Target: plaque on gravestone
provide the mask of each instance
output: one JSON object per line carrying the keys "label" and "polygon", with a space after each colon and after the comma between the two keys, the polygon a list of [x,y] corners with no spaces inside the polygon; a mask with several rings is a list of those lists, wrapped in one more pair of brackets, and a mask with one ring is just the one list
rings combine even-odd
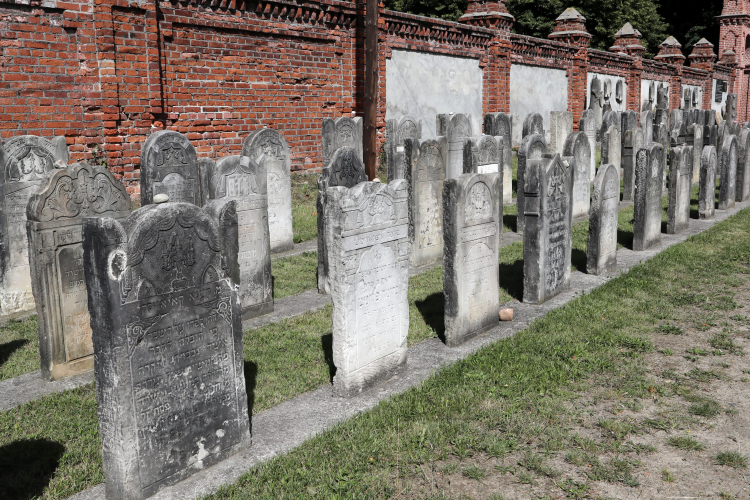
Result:
{"label": "plaque on gravestone", "polygon": [[335,151],[328,166],[324,168],[321,175],[318,179],[318,195],[316,205],[317,209],[318,241],[318,293],[330,293],[330,286],[328,278],[329,263],[326,244],[326,222],[323,214],[327,203],[326,192],[329,187],[341,186],[349,188],[367,180],[362,161],[355,148],[344,146]]}
{"label": "plaque on gravestone", "polygon": [[522,133],[522,137],[534,134],[545,135],[544,125],[542,115],[538,113],[531,113],[526,116],[523,124]]}
{"label": "plaque on gravestone", "polygon": [[670,149],[669,172],[667,223],[667,234],[677,234],[689,228],[690,212],[691,184],[692,178],[691,172],[692,156],[692,149],[688,146],[675,146]]}
{"label": "plaque on gravestone", "polygon": [[694,184],[699,182],[701,159],[702,152],[704,147],[703,134],[703,126],[698,123],[695,123],[688,127],[687,142],[688,145],[692,146],[693,157],[692,160],[692,177],[691,182]]}
{"label": "plaque on gravestone", "polygon": [[336,370],[333,382],[335,396],[352,396],[404,369],[406,364],[409,321],[408,284],[409,276],[408,202],[407,181],[397,180],[386,185],[376,182],[361,183],[352,188],[338,187],[327,188],[325,214],[327,229],[326,235],[330,256],[330,282],[333,307],[333,360]]}
{"label": "plaque on gravestone", "polygon": [[589,220],[589,230],[587,244],[587,273],[597,275],[609,272],[615,269],[617,260],[617,236],[619,205],[619,177],[616,166],[609,164],[603,164],[600,168],[594,181]]}
{"label": "plaque on gravestone", "polygon": [[736,178],[736,193],[735,200],[739,202],[747,201],[750,197],[750,129],[744,128],[740,131],[738,143],[739,151]]}
{"label": "plaque on gravestone", "polygon": [[714,102],[717,103],[721,103],[723,99],[724,86],[725,82],[721,80],[715,80],[715,89]]}
{"label": "plaque on gravestone", "polygon": [[488,174],[465,174],[456,179],[445,180],[443,200],[445,247],[443,261],[445,342],[449,346],[458,345],[497,324],[499,305],[499,271],[498,254],[500,229],[502,225],[502,205],[499,199],[502,191],[500,173]]}
{"label": "plaque on gravestone", "polygon": [[282,252],[293,249],[294,239],[292,221],[291,168],[291,158],[289,146],[279,131],[273,129],[266,128],[253,131],[244,141],[241,156],[248,157],[266,170],[267,179],[268,213],[268,222],[271,252]]}
{"label": "plaque on gravestone", "polygon": [[188,138],[180,133],[168,130],[161,130],[150,135],[142,146],[140,171],[141,193],[141,202],[144,206],[153,203],[153,197],[158,194],[166,194],[171,202],[183,202],[192,203],[199,206],[202,201],[199,167],[196,151]]}
{"label": "plaque on gravestone", "polygon": [[718,207],[721,210],[726,210],[734,206],[736,194],[736,178],[738,154],[738,148],[736,135],[728,134],[724,137],[721,153],[719,167],[720,186],[719,190]]}
{"label": "plaque on gravestone", "polygon": [[446,137],[440,136],[435,140],[429,140],[421,142],[417,140],[405,140],[406,177],[408,193],[408,203],[410,254],[410,264],[415,268],[441,259],[443,254],[443,202],[442,197],[445,178],[448,145]]}
{"label": "plaque on gravestone", "polygon": [[397,120],[387,120],[386,125],[387,176],[388,182],[393,180],[405,178],[406,172],[406,165],[404,159],[404,139],[421,139],[422,135],[422,121],[409,116],[405,116]]}
{"label": "plaque on gravestone", "polygon": [[35,306],[29,264],[28,239],[26,233],[26,211],[29,198],[36,193],[46,175],[60,166],[59,162],[68,163],[68,153],[63,136],[52,141],[45,138],[28,135],[8,139],[0,149],[0,198],[2,202],[0,213],[0,230],[2,246],[0,264],[0,315],[5,316],[33,310]]}
{"label": "plaque on gravestone", "polygon": [[550,130],[550,136],[551,138],[549,147],[551,152],[561,154],[563,154],[563,149],[567,138],[573,131],[573,114],[569,111],[551,111]]}
{"label": "plaque on gravestone", "polygon": [[38,192],[29,199],[27,210],[27,229],[30,253],[29,258],[33,290],[37,308],[42,378],[54,380],[92,369],[94,363],[84,271],[81,226],[83,217],[99,215],[120,219],[129,216],[132,202],[124,186],[112,176],[111,172],[105,167],[76,163],[64,169],[57,170],[45,179]]}
{"label": "plaque on gravestone", "polygon": [[464,139],[473,136],[472,128],[469,115],[459,113],[450,115],[442,114],[437,114],[437,135],[446,137],[448,145],[448,151],[445,178],[454,178],[463,173],[463,151]]}
{"label": "plaque on gravestone", "polygon": [[532,134],[523,138],[521,146],[518,149],[517,155],[518,159],[517,170],[517,227],[516,232],[520,234],[524,232],[524,222],[525,218],[524,203],[524,192],[523,187],[525,171],[527,161],[541,159],[543,154],[547,154],[547,145],[543,135],[539,134]]}
{"label": "plaque on gravestone", "polygon": [[323,167],[327,167],[330,163],[335,152],[342,147],[348,147],[353,148],[361,163],[363,160],[363,123],[361,117],[349,118],[351,117],[341,117],[334,120],[329,118],[323,118],[322,129]]}
{"label": "plaque on gravestone", "polygon": [[228,275],[237,273],[236,254],[226,250],[237,247],[237,220],[233,200],[213,200],[204,209],[190,203],[163,203],[144,206],[122,221],[104,217],[86,218],[83,224],[83,256],[93,332],[97,401],[106,497],[113,500],[145,499],[163,488],[209,467],[249,445],[250,438],[242,340],[241,308],[235,285]]}
{"label": "plaque on gravestone", "polygon": [[621,131],[615,126],[610,126],[608,130],[602,135],[601,162],[603,164],[613,164],[618,170],[618,175],[621,175],[622,168],[621,167],[622,163],[621,158],[622,151],[621,142]]}
{"label": "plaque on gravestone", "polygon": [[490,113],[485,115],[484,134],[498,137],[500,142],[502,154],[503,192],[503,203],[508,204],[512,203],[512,146],[511,142],[512,132],[512,121],[509,115],[504,113]]}
{"label": "plaque on gravestone", "polygon": [[596,171],[596,124],[594,115],[591,110],[585,110],[582,114],[579,124],[579,131],[584,132],[589,140],[590,151],[590,160],[589,181],[593,181],[595,177]]}
{"label": "plaque on gravestone", "polygon": [[622,165],[623,193],[622,197],[623,201],[633,201],[635,181],[635,165],[637,152],[644,147],[643,130],[639,127],[632,130],[627,131],[625,137],[625,145],[623,149],[624,155],[622,159]]}
{"label": "plaque on gravestone", "polygon": [[239,266],[239,294],[243,320],[270,313],[274,308],[272,284],[268,215],[267,174],[265,162],[257,163],[249,156],[226,156],[217,161],[209,179],[207,187],[211,200],[234,199],[239,231],[238,246],[235,250]]}
{"label": "plaque on gravestone", "polygon": [[701,162],[699,186],[699,219],[710,219],[714,217],[715,209],[716,172],[718,160],[715,148],[709,145],[704,147],[701,157]]}
{"label": "plaque on gravestone", "polygon": [[588,138],[584,132],[576,132],[569,135],[564,145],[562,154],[566,157],[571,157],[572,193],[572,217],[575,218],[589,215],[590,199],[590,184],[589,179],[590,149]]}
{"label": "plaque on gravestone", "polygon": [[637,152],[636,159],[635,187],[634,192],[634,229],[633,250],[638,251],[645,250],[660,242],[662,205],[663,161],[663,150],[661,144],[652,143]]}

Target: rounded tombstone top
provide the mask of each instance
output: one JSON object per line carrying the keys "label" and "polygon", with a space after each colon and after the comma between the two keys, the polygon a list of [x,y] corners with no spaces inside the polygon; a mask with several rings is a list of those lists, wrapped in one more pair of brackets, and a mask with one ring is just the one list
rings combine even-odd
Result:
{"label": "rounded tombstone top", "polygon": [[169,201],[169,197],[168,195],[164,193],[160,193],[160,194],[155,195],[153,199],[154,204],[158,204],[165,203]]}
{"label": "rounded tombstone top", "polygon": [[718,160],[716,150],[713,145],[709,145],[704,147],[701,156],[701,164],[706,166],[707,169],[711,170],[715,170],[717,165]]}
{"label": "rounded tombstone top", "polygon": [[538,113],[531,113],[527,115],[524,121],[522,129],[522,136],[525,137],[532,134],[544,134],[544,125],[542,115]]}

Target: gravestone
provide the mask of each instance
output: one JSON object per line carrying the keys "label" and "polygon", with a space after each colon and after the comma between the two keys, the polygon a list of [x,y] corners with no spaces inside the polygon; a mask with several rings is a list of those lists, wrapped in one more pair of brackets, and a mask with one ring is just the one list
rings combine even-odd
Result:
{"label": "gravestone", "polygon": [[573,114],[569,111],[551,111],[550,136],[550,152],[554,153],[563,154],[563,151],[567,137],[573,132]]}
{"label": "gravestone", "polygon": [[409,259],[412,266],[417,267],[440,260],[443,254],[443,186],[445,179],[448,146],[446,137],[439,136],[436,140],[428,140],[421,142],[417,140],[405,140],[406,177],[409,203],[409,223],[408,232],[411,245]]}
{"label": "gravestone", "polygon": [[409,116],[404,116],[397,120],[387,120],[386,125],[387,176],[388,182],[398,179],[404,179],[406,174],[406,166],[404,158],[404,139],[422,139],[422,125],[421,120],[415,119]]}
{"label": "gravestone", "polygon": [[464,139],[464,148],[463,173],[495,173],[500,172],[500,163],[502,155],[502,151],[499,137],[493,137],[486,134],[481,136]]}
{"label": "gravestone", "polygon": [[737,136],[729,134],[724,138],[721,154],[719,166],[720,171],[719,175],[720,179],[720,183],[718,203],[719,210],[726,210],[733,207],[735,203],[736,191],[736,180],[738,153]]}
{"label": "gravestone", "polygon": [[600,125],[598,135],[600,143],[603,140],[604,134],[608,131],[610,127],[615,127],[619,131],[621,131],[621,119],[617,112],[612,111],[608,111],[603,114],[602,122]]}
{"label": "gravestone", "polygon": [[523,233],[525,224],[524,197],[523,185],[526,165],[528,160],[534,160],[541,159],[543,154],[547,154],[547,146],[543,134],[532,134],[523,138],[521,145],[518,149],[517,156],[517,233]]}
{"label": "gravestone", "polygon": [[616,268],[617,258],[617,237],[620,181],[616,166],[609,164],[602,164],[593,183],[593,193],[591,203],[589,219],[589,228],[587,244],[587,274],[598,275],[610,272]]}
{"label": "gravestone", "polygon": [[692,147],[693,156],[692,161],[692,183],[694,184],[699,182],[701,159],[701,157],[704,145],[703,136],[703,126],[698,123],[694,123],[688,127],[687,144]]}
{"label": "gravestone", "polygon": [[468,115],[459,113],[450,115],[442,114],[437,114],[437,135],[446,137],[448,144],[448,152],[445,178],[455,178],[463,173],[463,155],[464,139],[468,138],[473,136],[471,122]]}
{"label": "gravestone", "polygon": [[239,268],[239,296],[243,320],[270,313],[274,310],[271,269],[271,255],[269,232],[267,182],[266,162],[257,163],[248,155],[223,157],[217,162],[209,178],[208,189],[211,200],[234,200],[238,227],[238,247],[232,251],[236,251]]}
{"label": "gravestone", "polygon": [[663,190],[666,190],[666,184],[668,153],[670,143],[668,130],[666,125],[660,124],[655,132],[656,136],[654,142],[658,142],[662,147],[662,173],[663,177],[662,184]]}
{"label": "gravestone", "polygon": [[150,135],[143,144],[141,154],[140,178],[141,188],[141,205],[153,204],[153,198],[158,194],[166,194],[171,202],[183,202],[190,203],[200,206],[202,202],[199,167],[196,151],[188,138],[182,134],[171,130],[161,130]]}
{"label": "gravestone", "polygon": [[484,126],[484,134],[499,138],[502,154],[501,158],[503,186],[503,203],[508,204],[512,203],[512,145],[511,141],[512,135],[512,121],[510,115],[503,113],[489,113],[485,115]]}
{"label": "gravestone", "polygon": [[618,170],[618,176],[621,176],[622,172],[622,163],[621,158],[622,150],[620,129],[613,125],[602,135],[601,158],[601,164],[613,164]]}
{"label": "gravestone", "polygon": [[[643,131],[644,137],[644,144],[648,145],[655,141],[653,133],[653,127],[654,123],[652,111],[646,111],[641,114],[641,120],[640,125]],[[637,151],[635,154],[637,155]]]}
{"label": "gravestone", "polygon": [[724,122],[717,126],[717,146],[718,144],[717,150],[721,151],[721,144],[722,146],[727,135],[731,134],[731,131],[728,132],[728,126],[726,122]]}
{"label": "gravestone", "polygon": [[33,310],[35,306],[29,264],[28,240],[26,232],[27,208],[29,198],[36,193],[46,175],[52,171],[68,161],[68,151],[63,137],[52,140],[35,136],[25,135],[8,139],[0,149],[0,198],[2,202],[2,209],[0,213],[0,231],[2,244],[0,266],[0,316],[6,316]]}
{"label": "gravestone", "polygon": [[210,177],[215,167],[216,162],[212,159],[208,158],[198,158],[199,178],[199,182],[202,187],[201,192],[201,202],[200,206],[207,204],[210,200],[208,185]]}
{"label": "gravestone", "polygon": [[121,500],[143,499],[206,468],[239,451],[248,449],[250,441],[240,305],[235,282],[227,274],[237,274],[237,257],[225,249],[237,247],[237,224],[232,201],[214,200],[203,209],[189,203],[167,203],[144,206],[122,222],[105,217],[87,218],[83,224],[83,256],[93,332],[97,402],[106,498]]}
{"label": "gravestone", "polygon": [[596,138],[598,143],[600,138],[598,134],[599,128],[602,122],[603,114],[603,103],[604,105],[602,86],[601,80],[595,75],[590,82],[590,87],[589,104],[588,109],[592,111],[593,113],[596,126],[597,136]]}
{"label": "gravestone", "polygon": [[620,156],[624,155],[624,151],[625,133],[629,130],[635,130],[638,126],[638,118],[636,112],[629,110],[627,110],[620,113],[621,123],[620,122],[621,137],[621,142],[623,150]]}
{"label": "gravestone", "polygon": [[716,172],[718,160],[715,148],[712,146],[705,146],[701,156],[701,164],[699,186],[699,219],[710,219],[714,217],[715,211]]}
{"label": "gravestone", "polygon": [[348,147],[353,149],[360,162],[363,162],[363,123],[361,117],[340,117],[335,119],[323,118],[322,128],[323,168],[329,166],[335,152],[342,147]]}
{"label": "gravestone", "polygon": [[663,160],[663,153],[662,146],[657,143],[652,143],[637,152],[636,158],[636,168],[634,206],[634,229],[633,250],[642,251],[660,243],[662,206]]}
{"label": "gravestone", "polygon": [[328,188],[340,186],[351,188],[362,182],[367,181],[363,163],[355,148],[344,146],[335,151],[328,166],[324,168],[321,175],[318,179],[318,195],[316,205],[317,209],[318,243],[318,292],[330,294],[329,273],[329,259],[327,254],[326,221],[324,215],[325,207],[327,203],[326,194]]}
{"label": "gravestone", "polygon": [[288,144],[279,131],[273,129],[266,128],[253,131],[244,141],[241,157],[247,157],[265,170],[267,176],[268,222],[271,252],[284,252],[294,248],[294,240],[292,218],[291,171],[291,158]]}
{"label": "gravestone", "polygon": [[406,180],[397,180],[386,185],[376,182],[361,183],[353,188],[339,187],[328,187],[325,213],[330,260],[333,334],[333,362],[336,368],[333,384],[334,396],[351,396],[403,370],[406,365],[409,322],[408,282],[409,278],[408,199]]}
{"label": "gravestone", "polygon": [[538,113],[531,113],[526,116],[523,124],[522,133],[522,137],[534,134],[545,135],[544,125],[542,115]]}
{"label": "gravestone", "polygon": [[688,146],[673,146],[670,150],[669,170],[667,234],[677,234],[689,228],[690,214],[690,207],[692,176],[692,149]]}
{"label": "gravestone", "polygon": [[596,174],[596,145],[597,141],[596,136],[596,120],[593,111],[589,110],[585,110],[582,114],[579,124],[579,131],[584,132],[588,138],[590,149],[590,161],[589,180],[593,181]]}
{"label": "gravestone", "polygon": [[558,155],[546,155],[541,159],[528,161],[523,188],[527,201],[526,212],[526,227],[524,233],[524,280],[523,303],[540,304],[557,295],[569,287],[572,245],[572,175],[570,166]]}
{"label": "gravestone", "polygon": [[503,184],[499,173],[489,174],[465,174],[456,179],[446,179],[443,192],[444,236],[444,253],[443,262],[445,339],[447,346],[455,346],[497,325],[499,305],[499,271],[498,256],[500,229],[502,225],[502,205],[500,199]]}
{"label": "gravestone", "polygon": [[55,380],[93,369],[94,362],[84,271],[82,239],[82,222],[84,217],[102,215],[122,220],[130,214],[131,200],[124,186],[115,179],[106,167],[92,166],[85,163],[76,163],[66,168],[57,170],[45,179],[37,193],[29,199],[27,211],[27,226],[31,275],[37,313],[42,377],[48,380]]}
{"label": "gravestone", "polygon": [[566,159],[570,158],[570,167],[572,178],[572,217],[576,218],[589,215],[590,199],[590,184],[589,180],[590,150],[588,138],[584,132],[575,132],[568,136],[563,149],[563,155]]}
{"label": "gravestone", "polygon": [[654,105],[656,92],[655,87],[655,83],[651,82],[648,87],[648,99],[644,103],[641,110],[642,112],[641,116],[643,116],[643,112],[650,111],[653,109]]}
{"label": "gravestone", "polygon": [[736,124],[737,114],[737,94],[728,94],[726,98],[725,104],[726,108],[726,122],[730,125]]}
{"label": "gravestone", "polygon": [[625,135],[625,144],[623,149],[624,155],[622,159],[622,166],[623,192],[622,197],[623,201],[633,201],[635,181],[635,165],[637,152],[644,147],[643,130],[639,127],[632,130],[628,130]]}
{"label": "gravestone", "polygon": [[739,149],[738,161],[736,175],[736,193],[735,200],[739,202],[745,201],[750,198],[750,129],[744,128],[740,131],[738,143]]}
{"label": "gravestone", "polygon": [[666,84],[660,83],[657,89],[657,96],[656,109],[669,110],[669,99],[668,88]]}
{"label": "gravestone", "polygon": [[680,146],[685,143],[686,128],[685,123],[685,114],[683,109],[675,109],[671,111],[671,116],[669,128],[670,142]]}

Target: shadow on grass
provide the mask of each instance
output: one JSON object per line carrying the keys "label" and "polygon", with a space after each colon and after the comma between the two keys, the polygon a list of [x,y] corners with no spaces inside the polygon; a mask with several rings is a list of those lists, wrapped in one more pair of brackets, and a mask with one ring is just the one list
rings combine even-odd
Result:
{"label": "shadow on grass", "polygon": [[26,439],[12,442],[0,447],[0,498],[23,500],[41,497],[58,467],[65,448],[62,444],[46,439]]}
{"label": "shadow on grass", "polygon": [[22,347],[30,341],[26,339],[18,339],[13,341],[2,344],[0,344],[0,366],[2,366],[10,357],[14,352]]}
{"label": "shadow on grass", "polygon": [[257,374],[257,363],[250,361],[244,361],[244,371],[246,387],[248,411],[248,415],[250,422],[250,430],[252,434],[252,420],[254,401],[255,397],[254,390],[256,386]]}
{"label": "shadow on grass", "polygon": [[424,321],[430,328],[434,330],[442,342],[445,342],[444,309],[444,296],[443,292],[437,292],[427,296],[424,300],[419,300],[415,301],[415,305],[422,316]]}
{"label": "shadow on grass", "polygon": [[332,385],[334,377],[336,373],[336,368],[333,361],[332,340],[332,333],[321,336],[321,346],[324,354],[324,358],[329,370],[330,382]]}
{"label": "shadow on grass", "polygon": [[505,290],[511,297],[521,302],[523,298],[523,259],[519,259],[511,264],[499,263],[499,284],[500,288]]}
{"label": "shadow on grass", "polygon": [[632,250],[633,246],[634,233],[631,231],[625,231],[618,229],[617,232],[617,242],[624,247]]}
{"label": "shadow on grass", "polygon": [[517,215],[503,215],[503,225],[508,228],[513,232],[517,232]]}
{"label": "shadow on grass", "polygon": [[586,272],[587,259],[587,255],[585,251],[578,249],[572,249],[571,258],[571,262],[575,269],[581,272]]}

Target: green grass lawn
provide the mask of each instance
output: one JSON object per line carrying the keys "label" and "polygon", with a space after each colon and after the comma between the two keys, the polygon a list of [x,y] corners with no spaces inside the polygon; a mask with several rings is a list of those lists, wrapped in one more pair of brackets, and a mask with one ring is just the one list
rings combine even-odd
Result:
{"label": "green grass lawn", "polygon": [[293,231],[295,244],[313,239],[317,237],[317,211],[316,207],[317,193],[317,182],[318,176],[298,173],[292,173],[291,178]]}

